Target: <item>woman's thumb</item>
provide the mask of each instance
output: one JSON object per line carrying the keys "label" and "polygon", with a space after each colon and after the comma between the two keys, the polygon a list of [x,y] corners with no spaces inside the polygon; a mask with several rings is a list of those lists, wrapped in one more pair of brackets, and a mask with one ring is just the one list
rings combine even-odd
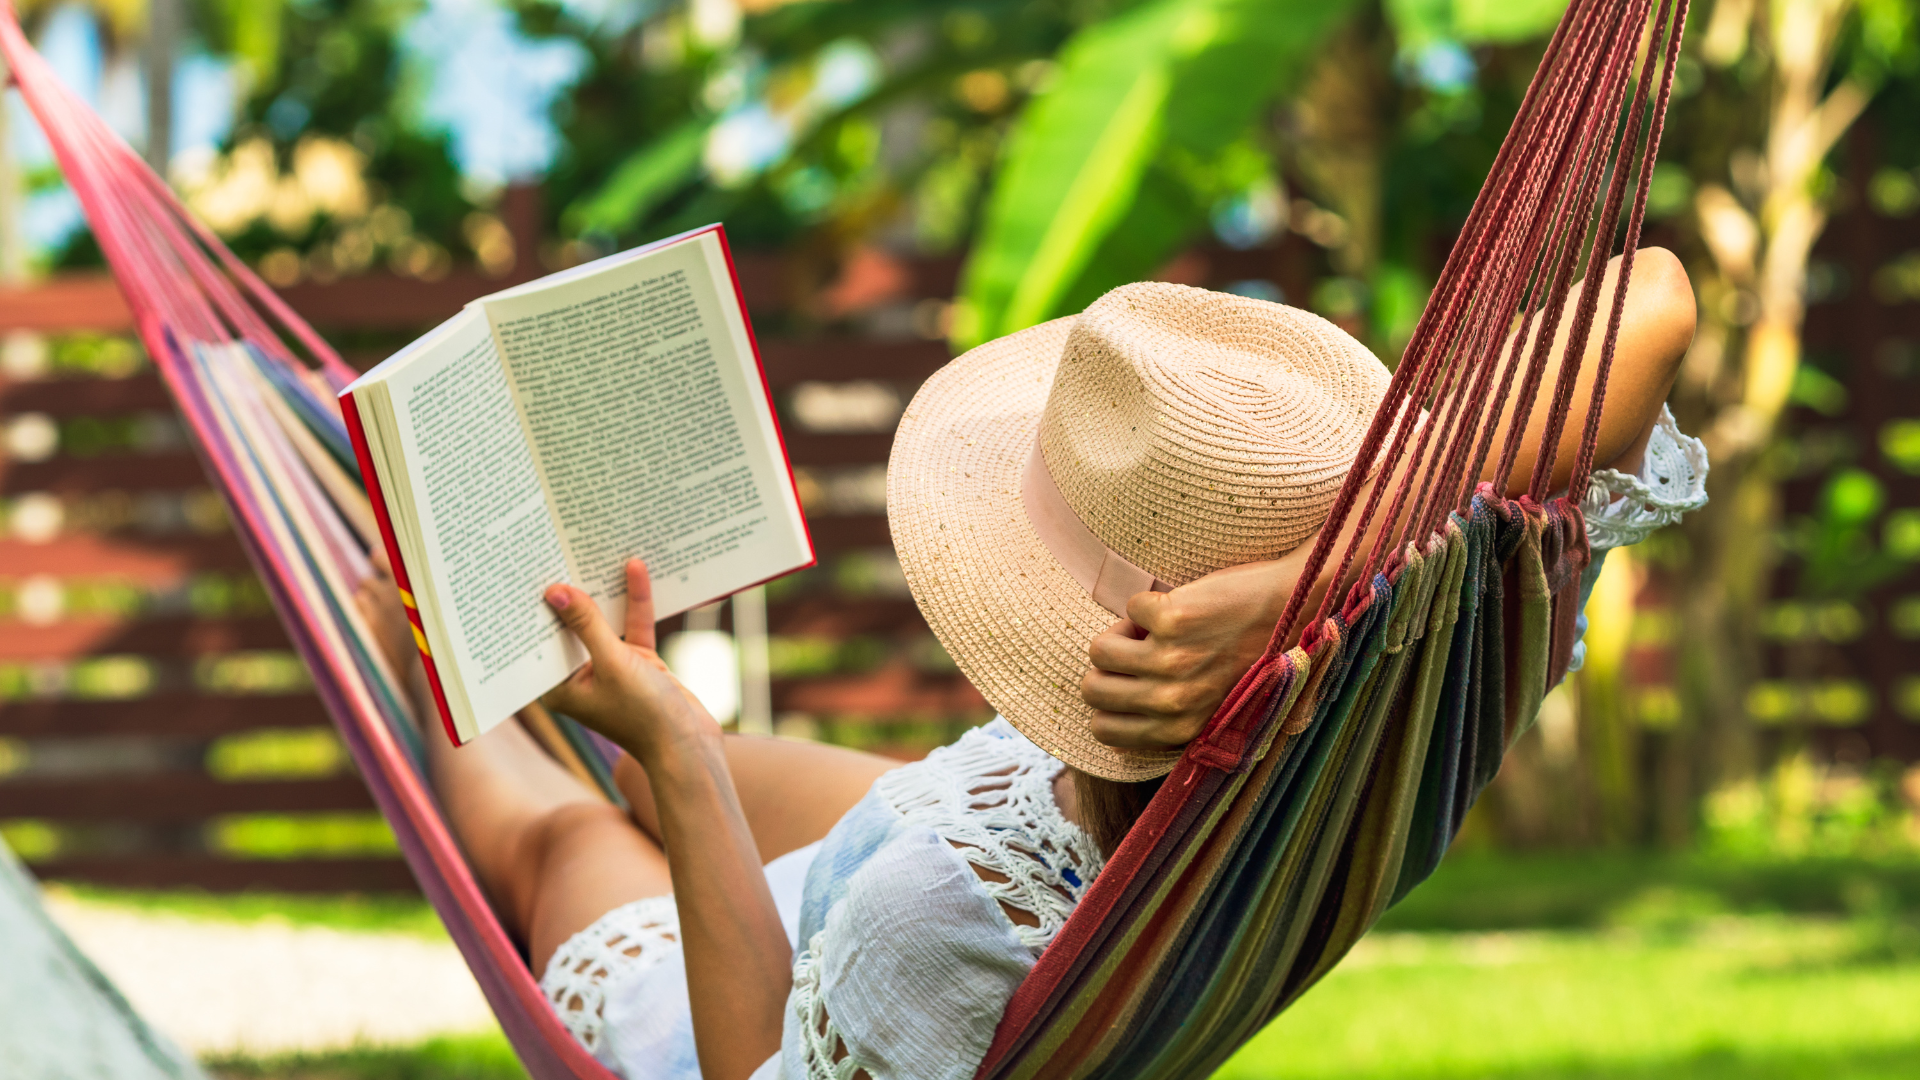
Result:
{"label": "woman's thumb", "polygon": [[610,660],[620,643],[590,596],[572,585],[557,584],[549,587],[545,594],[545,599],[563,625],[580,639],[587,649],[590,657],[596,661]]}

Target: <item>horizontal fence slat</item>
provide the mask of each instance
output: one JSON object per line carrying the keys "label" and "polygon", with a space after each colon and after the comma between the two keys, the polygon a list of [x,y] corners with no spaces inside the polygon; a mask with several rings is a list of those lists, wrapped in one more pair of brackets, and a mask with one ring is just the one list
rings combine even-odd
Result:
{"label": "horizontal fence slat", "polygon": [[286,634],[276,617],[266,616],[227,618],[166,617],[131,620],[93,619],[61,621],[47,626],[31,626],[16,622],[0,622],[0,659],[63,660],[101,654],[137,654],[168,658],[191,657],[242,650],[292,648]]}
{"label": "horizontal fence slat", "polygon": [[128,700],[94,701],[65,700],[0,703],[0,735],[17,738],[153,735],[212,738],[241,731],[265,728],[296,728],[328,725],[332,722],[322,702],[312,694],[241,696],[217,696],[175,692]]}
{"label": "horizontal fence slat", "polygon": [[850,550],[891,547],[891,538],[888,523],[884,515],[861,515],[835,516],[815,515],[808,517],[807,524],[817,555],[825,556]]}
{"label": "horizontal fence slat", "polygon": [[[280,290],[282,296],[306,321],[324,330],[340,328],[401,331],[425,329],[454,314],[473,299],[537,277],[536,263],[525,259],[512,273],[494,278],[464,266],[433,282],[378,272],[327,283],[305,282]],[[0,331],[131,333],[134,328],[132,314],[111,275],[95,272],[59,275],[26,287],[0,288]],[[757,317],[787,311],[803,291],[787,257],[773,253],[738,253],[734,266],[749,310]],[[904,260],[899,300],[949,297],[957,286],[959,259]]]}
{"label": "horizontal fence slat", "polygon": [[209,482],[197,455],[189,451],[148,454],[117,454],[86,458],[59,456],[45,462],[0,464],[0,494],[15,495],[31,491],[86,492],[113,490],[152,490],[177,491],[207,488]]}
{"label": "horizontal fence slat", "polygon": [[195,821],[219,815],[249,813],[300,813],[369,810],[374,804],[358,777],[221,782],[203,774],[182,772],[112,777],[0,780],[0,818],[35,818],[60,821]]}
{"label": "horizontal fence slat", "polygon": [[148,889],[194,888],[225,892],[252,890],[305,893],[374,892],[417,893],[417,885],[407,865],[399,858],[355,858],[283,860],[245,860],[194,854],[129,854],[57,858],[28,865],[40,879],[90,883],[110,887]]}
{"label": "horizontal fence slat", "polygon": [[987,707],[986,701],[973,686],[958,674],[934,675],[916,672],[899,663],[865,675],[835,676],[773,681],[772,692],[776,712],[790,711],[832,716],[851,715],[888,719],[930,716],[950,718],[975,714]]}
{"label": "horizontal fence slat", "polygon": [[193,571],[246,569],[251,566],[237,538],[230,533],[208,536],[184,535],[150,537],[133,534],[103,536],[76,532],[63,534],[53,542],[39,544],[0,539],[0,577],[24,577],[43,574],[59,577],[108,577],[145,582],[172,582]]}
{"label": "horizontal fence slat", "polygon": [[117,332],[129,332],[133,327],[131,312],[113,277],[100,273],[61,275],[33,285],[0,288],[0,333],[19,330]]}
{"label": "horizontal fence slat", "polygon": [[909,341],[891,342],[849,337],[827,337],[805,340],[765,338],[758,342],[769,385],[778,391],[803,382],[866,379],[921,383],[947,363],[952,355],[943,341]]}
{"label": "horizontal fence slat", "polygon": [[[763,338],[759,343],[768,383],[777,391],[805,382],[868,379],[913,383],[922,381],[948,362],[951,354],[944,343],[936,341],[882,341],[848,336],[826,336],[804,339]],[[170,410],[174,404],[158,374],[147,371],[118,379],[64,378],[24,381],[0,378],[0,413],[41,412],[57,417],[100,416]],[[386,352],[352,353],[356,366],[369,367],[386,357]]]}
{"label": "horizontal fence slat", "polygon": [[908,629],[923,629],[925,624],[911,599],[891,597],[852,598],[828,595],[800,597],[768,604],[768,624],[771,632],[778,635],[844,637],[859,634],[892,635]]}
{"label": "horizontal fence slat", "polygon": [[894,437],[892,432],[849,434],[818,434],[788,431],[783,436],[792,465],[799,466],[886,464]]}
{"label": "horizontal fence slat", "polygon": [[172,409],[174,403],[159,376],[151,370],[119,379],[89,378],[70,378],[24,381],[14,381],[0,378],[0,413],[40,412],[59,417],[90,415],[111,415]]}

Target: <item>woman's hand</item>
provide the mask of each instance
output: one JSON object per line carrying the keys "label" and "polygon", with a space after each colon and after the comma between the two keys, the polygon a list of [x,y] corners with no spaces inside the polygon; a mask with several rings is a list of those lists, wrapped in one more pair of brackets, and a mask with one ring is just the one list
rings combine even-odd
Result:
{"label": "woman's hand", "polygon": [[562,621],[587,647],[591,661],[541,700],[549,707],[579,719],[628,750],[646,770],[678,908],[695,1042],[702,1075],[717,1080],[743,1080],[779,1049],[786,999],[791,986],[790,947],[733,784],[716,722],[668,670],[655,651],[654,609],[646,567],[637,558],[627,564],[626,640],[617,638],[589,596],[579,589],[557,584],[545,596]]}
{"label": "woman's hand", "polygon": [[1114,747],[1157,750],[1178,749],[1194,739],[1268,645],[1310,544],[1278,560],[1226,568],[1164,593],[1142,592],[1129,599],[1127,615],[1093,640],[1090,649],[1092,665],[1080,684],[1083,698],[1097,710],[1092,721],[1095,738]]}
{"label": "woman's hand", "polygon": [[[1129,599],[1127,616],[1094,639],[1090,648],[1092,667],[1082,680],[1082,696],[1096,711],[1092,731],[1101,742],[1128,749],[1178,749],[1194,739],[1264,649],[1318,537],[1312,537],[1282,559],[1221,570],[1164,594],[1140,593]],[[1636,469],[1694,331],[1694,298],[1682,266],[1669,251],[1651,247],[1638,252],[1598,432],[1597,460],[1605,467]],[[1564,487],[1577,455],[1605,334],[1590,334],[1550,487]],[[1510,496],[1526,490],[1546,421],[1544,408],[1533,409],[1508,486]],[[1301,610],[1312,613],[1328,590],[1340,555],[1364,526],[1355,511],[1330,546],[1335,558],[1313,584]],[[1580,291],[1570,290],[1556,343],[1542,377],[1542,388],[1556,385]],[[1383,512],[1367,523],[1355,549],[1364,555],[1389,522]],[[1603,311],[1611,302],[1622,260],[1617,256],[1609,264],[1600,300]],[[1398,489],[1412,465],[1411,456],[1399,462],[1386,480],[1388,493]],[[1375,478],[1360,489],[1358,506],[1364,505]],[[1481,479],[1492,479],[1498,463],[1490,459]],[[1297,636],[1311,616],[1304,613],[1291,632]],[[1492,445],[1503,446],[1504,427]],[[1511,410],[1501,423],[1513,423]]]}
{"label": "woman's hand", "polygon": [[624,640],[616,636],[589,595],[577,588],[565,584],[550,586],[544,597],[563,625],[578,636],[589,652],[590,661],[540,700],[549,708],[570,715],[618,744],[645,765],[669,748],[720,735],[719,727],[694,696],[673,676],[655,649],[655,621],[649,574],[643,562],[635,558],[626,565],[628,591]]}

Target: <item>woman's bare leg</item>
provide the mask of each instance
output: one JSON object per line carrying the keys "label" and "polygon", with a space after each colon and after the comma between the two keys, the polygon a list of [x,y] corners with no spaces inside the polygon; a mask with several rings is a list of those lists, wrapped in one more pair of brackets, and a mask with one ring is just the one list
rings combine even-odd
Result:
{"label": "woman's bare leg", "polygon": [[533,970],[539,973],[558,946],[609,911],[641,898],[672,893],[667,859],[657,842],[639,830],[625,813],[586,788],[550,758],[518,724],[509,721],[459,749],[442,739],[427,739],[433,780],[442,808],[501,917],[527,942]]}
{"label": "woman's bare leg", "polygon": [[[783,739],[728,735],[725,744],[729,770],[763,863],[823,838],[833,825],[866,794],[878,776],[900,765],[899,761],[850,749]],[[630,805],[635,820],[649,837],[659,838],[659,823],[648,778],[638,763],[624,754],[615,765],[614,779]]]}

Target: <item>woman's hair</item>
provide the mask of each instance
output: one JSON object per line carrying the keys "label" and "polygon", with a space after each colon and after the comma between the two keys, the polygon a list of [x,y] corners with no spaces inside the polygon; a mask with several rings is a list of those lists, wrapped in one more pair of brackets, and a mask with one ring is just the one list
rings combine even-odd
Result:
{"label": "woman's hair", "polygon": [[1135,782],[1109,780],[1070,768],[1082,826],[1109,859],[1162,785],[1164,777]]}

